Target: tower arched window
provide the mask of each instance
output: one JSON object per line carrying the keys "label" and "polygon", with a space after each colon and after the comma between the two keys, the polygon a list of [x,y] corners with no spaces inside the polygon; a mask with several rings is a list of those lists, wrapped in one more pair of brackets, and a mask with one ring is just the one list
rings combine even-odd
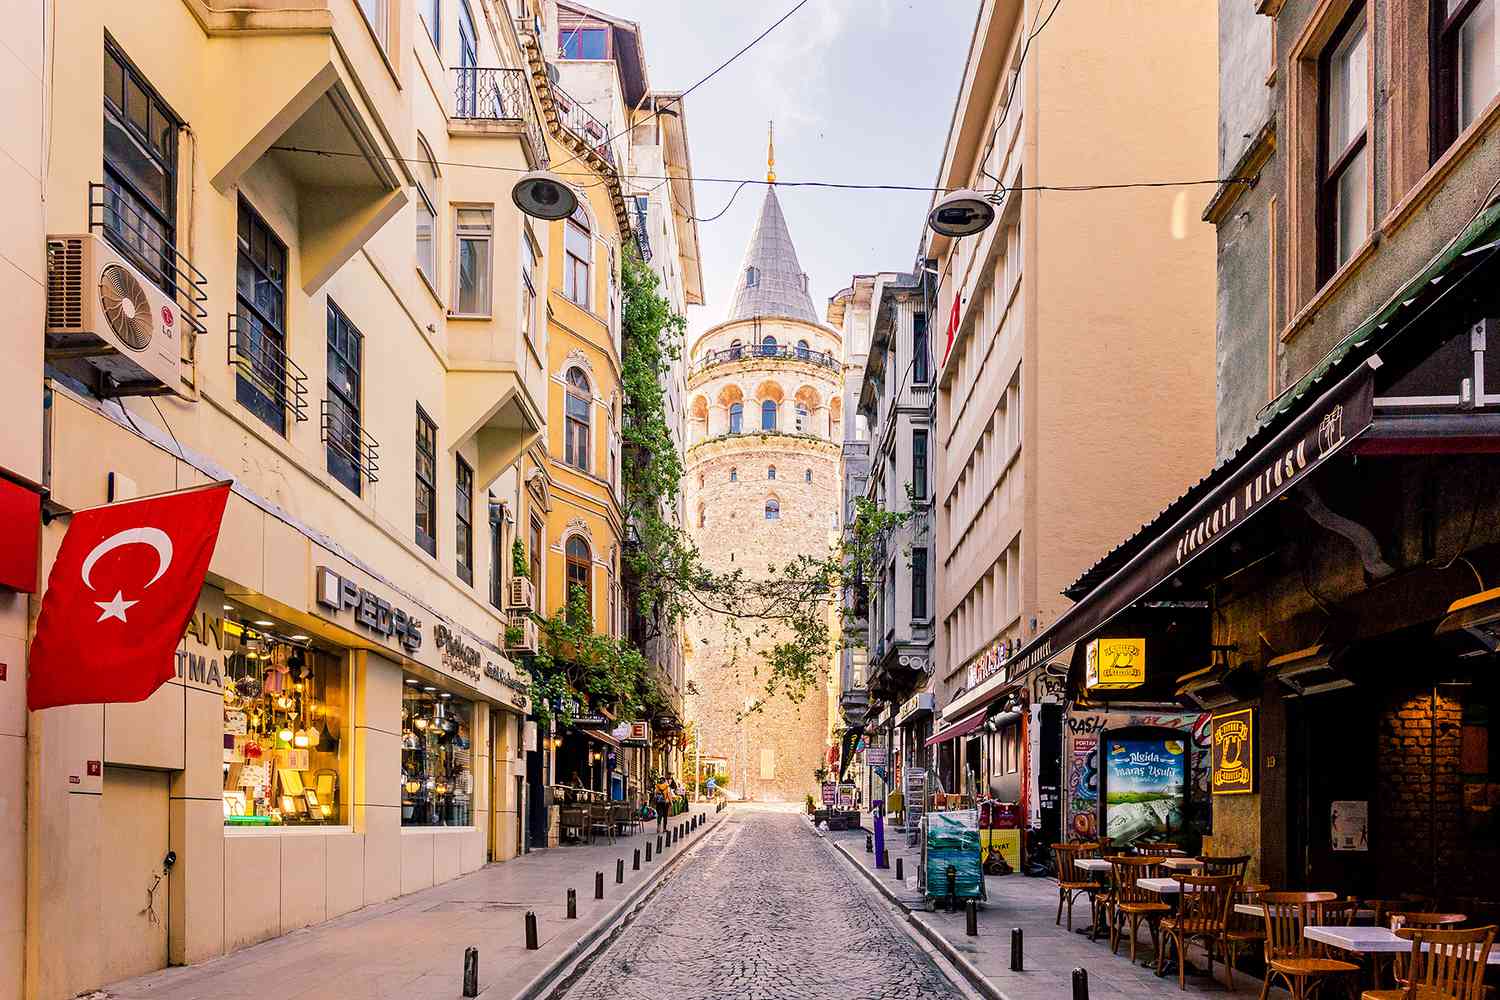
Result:
{"label": "tower arched window", "polygon": [[798,433],[807,433],[810,429],[810,416],[808,408],[804,403],[796,403],[796,429]]}
{"label": "tower arched window", "polygon": [[776,431],[778,423],[778,410],[777,403],[773,400],[766,400],[761,403],[762,431]]}
{"label": "tower arched window", "polygon": [[737,482],[737,468],[732,467],[729,471],[729,482]]}
{"label": "tower arched window", "polygon": [[566,575],[568,598],[568,609],[571,617],[573,600],[576,594],[580,596],[583,612],[589,621],[592,617],[591,572],[592,564],[591,552],[587,543],[581,536],[575,535],[567,541],[565,549]]}
{"label": "tower arched window", "polygon": [[741,340],[737,339],[731,342],[729,349],[729,358],[734,359],[741,357],[743,350],[743,345]]}
{"label": "tower arched window", "polygon": [[729,433],[734,434],[742,433],[743,415],[743,407],[742,403],[736,402],[729,406]]}
{"label": "tower arched window", "polygon": [[807,468],[805,471],[805,477],[804,475],[805,482],[810,483],[813,481],[813,472],[811,468]]}
{"label": "tower arched window", "polygon": [[761,354],[765,356],[774,356],[778,345],[776,339],[772,336],[766,336],[761,342]]}
{"label": "tower arched window", "polygon": [[776,467],[772,465],[768,466],[767,475],[768,480],[776,480]]}
{"label": "tower arched window", "polygon": [[745,279],[745,283],[746,287],[757,287],[759,283],[759,269],[753,265],[746,268]]}
{"label": "tower arched window", "polygon": [[698,527],[702,528],[706,526],[706,507],[704,504],[700,503],[698,507]]}
{"label": "tower arched window", "polygon": [[779,519],[780,511],[779,502],[776,498],[771,498],[766,501],[764,510],[765,512],[765,519],[770,520],[774,520]]}
{"label": "tower arched window", "polygon": [[589,471],[589,453],[592,393],[587,377],[580,367],[575,366],[569,369],[566,376],[567,389],[565,403],[565,463],[584,471]]}
{"label": "tower arched window", "polygon": [[805,339],[801,339],[797,341],[796,348],[797,358],[806,360],[810,354],[810,347],[809,342]]}

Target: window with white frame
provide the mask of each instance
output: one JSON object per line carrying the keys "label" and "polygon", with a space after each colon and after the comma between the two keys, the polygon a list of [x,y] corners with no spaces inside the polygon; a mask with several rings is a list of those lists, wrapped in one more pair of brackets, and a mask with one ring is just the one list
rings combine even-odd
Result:
{"label": "window with white frame", "polygon": [[537,271],[539,260],[539,254],[535,243],[529,232],[523,233],[521,253],[522,266],[521,271],[523,297],[522,306],[522,329],[528,340],[534,342],[537,331],[538,316]]}
{"label": "window with white frame", "polygon": [[491,280],[493,225],[493,209],[486,207],[460,207],[455,210],[455,288],[453,312],[458,315],[487,316],[491,311]]}
{"label": "window with white frame", "polygon": [[439,287],[437,269],[438,254],[437,237],[437,205],[441,199],[437,166],[427,143],[419,135],[418,140],[421,156],[416,203],[416,265],[431,288],[436,291]]}
{"label": "window with white frame", "polygon": [[564,261],[563,292],[568,299],[585,308],[590,308],[591,273],[593,257],[593,247],[590,222],[587,214],[581,203],[564,224]]}

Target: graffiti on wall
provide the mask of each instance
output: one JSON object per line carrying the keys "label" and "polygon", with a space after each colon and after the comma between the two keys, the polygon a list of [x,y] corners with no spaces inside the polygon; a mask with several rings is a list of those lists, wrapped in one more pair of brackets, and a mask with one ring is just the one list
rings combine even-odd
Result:
{"label": "graffiti on wall", "polygon": [[1159,726],[1178,729],[1191,729],[1190,774],[1193,787],[1190,796],[1190,822],[1204,833],[1211,832],[1210,787],[1211,716],[1207,713],[1102,713],[1070,713],[1065,719],[1065,737],[1064,758],[1068,767],[1066,792],[1064,796],[1064,827],[1071,836],[1089,839],[1098,836],[1099,775],[1098,746],[1100,732],[1129,726]]}

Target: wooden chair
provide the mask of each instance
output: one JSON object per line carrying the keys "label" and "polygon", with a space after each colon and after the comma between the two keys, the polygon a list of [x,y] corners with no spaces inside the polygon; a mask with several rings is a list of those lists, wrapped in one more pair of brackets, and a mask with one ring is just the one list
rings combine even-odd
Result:
{"label": "wooden chair", "polygon": [[1318,906],[1335,900],[1336,894],[1329,892],[1264,892],[1261,897],[1264,910],[1265,935],[1264,946],[1266,969],[1260,1000],[1265,1000],[1273,980],[1280,976],[1294,1000],[1305,1000],[1311,987],[1315,988],[1331,976],[1359,973],[1359,965],[1326,957],[1315,943],[1303,938],[1304,926],[1321,922]]}
{"label": "wooden chair", "polygon": [[593,802],[588,807],[588,811],[591,841],[594,831],[602,831],[608,839],[609,843],[613,844],[615,839],[614,830],[612,823],[611,808],[608,803],[600,802]]}
{"label": "wooden chair", "polygon": [[1112,917],[1110,923],[1112,953],[1117,953],[1122,925],[1128,920],[1130,932],[1130,957],[1133,963],[1136,957],[1137,935],[1140,921],[1146,921],[1152,937],[1153,948],[1160,952],[1159,922],[1171,909],[1158,895],[1138,885],[1138,879],[1160,877],[1163,857],[1112,857]]}
{"label": "wooden chair", "polygon": [[1269,886],[1262,883],[1242,883],[1235,888],[1226,922],[1226,929],[1223,935],[1226,954],[1227,984],[1229,990],[1234,991],[1234,976],[1241,947],[1247,944],[1253,945],[1263,942],[1265,937],[1264,919],[1234,912],[1234,904],[1260,904],[1262,894],[1269,890]]}
{"label": "wooden chair", "polygon": [[573,835],[577,841],[582,842],[587,838],[591,843],[592,835],[589,819],[589,813],[587,807],[579,806],[563,806],[560,811],[560,826],[564,834],[571,830],[575,831]]}
{"label": "wooden chair", "polygon": [[[1090,933],[1090,941],[1096,941],[1101,930],[1105,931],[1108,936],[1111,932],[1114,899],[1112,870],[1101,879],[1093,897],[1093,922]],[[1109,837],[1100,838],[1100,857],[1111,862],[1120,857],[1128,857],[1130,849],[1113,845]]]}
{"label": "wooden chair", "polygon": [[1412,947],[1404,962],[1412,973],[1403,988],[1387,990],[1375,989],[1362,992],[1362,1000],[1482,1000],[1487,990],[1483,982],[1488,955],[1496,935],[1496,925],[1466,930],[1449,930],[1403,927],[1395,933],[1412,941]]}
{"label": "wooden chair", "polygon": [[[1466,915],[1460,913],[1408,912],[1403,910],[1386,914],[1386,923],[1382,926],[1388,926],[1392,917],[1400,917],[1403,928],[1431,930],[1450,930],[1467,920]],[[1408,983],[1409,975],[1405,954],[1397,954],[1390,957],[1390,966],[1391,976],[1396,985],[1404,987]],[[1378,966],[1375,984],[1379,985]]]}
{"label": "wooden chair", "polygon": [[1341,900],[1337,899],[1318,905],[1318,923],[1333,926],[1352,926],[1362,905],[1359,900],[1351,898]]}
{"label": "wooden chair", "polygon": [[1227,967],[1228,954],[1224,937],[1229,909],[1239,877],[1232,875],[1177,876],[1180,887],[1178,913],[1161,918],[1162,947],[1157,951],[1157,974],[1162,975],[1168,943],[1175,947],[1179,976],[1179,990],[1185,990],[1186,944],[1193,939],[1202,940],[1208,955],[1208,975],[1212,979],[1215,948],[1223,951]]}
{"label": "wooden chair", "polygon": [[1216,876],[1223,875],[1232,875],[1239,879],[1243,880],[1251,855],[1227,856],[1198,855],[1196,860],[1202,864],[1203,874]]}
{"label": "wooden chair", "polygon": [[1073,926],[1073,905],[1077,895],[1088,895],[1092,906],[1092,899],[1101,887],[1091,872],[1076,867],[1075,861],[1085,858],[1096,858],[1100,855],[1098,845],[1093,843],[1052,844],[1057,870],[1057,882],[1059,897],[1056,924],[1061,924],[1063,909],[1066,903],[1069,931]]}

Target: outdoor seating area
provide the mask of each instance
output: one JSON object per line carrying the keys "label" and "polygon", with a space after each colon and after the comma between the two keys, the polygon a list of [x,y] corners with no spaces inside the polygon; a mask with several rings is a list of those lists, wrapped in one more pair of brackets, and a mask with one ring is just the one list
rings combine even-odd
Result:
{"label": "outdoor seating area", "polygon": [[[1053,844],[1058,898],[1056,923],[1061,926],[1065,909],[1071,930],[1074,901],[1087,898],[1093,916],[1091,925],[1077,930],[1093,941],[1105,936],[1111,954],[1119,955],[1124,942],[1129,961],[1153,965],[1159,977],[1175,966],[1179,989],[1185,989],[1189,975],[1215,979],[1215,960],[1223,965],[1222,986],[1232,993],[1242,959],[1253,956],[1244,971],[1259,976],[1261,1000],[1276,986],[1298,1000],[1329,991],[1374,1000],[1487,1000],[1500,980],[1500,951],[1494,950],[1495,923],[1433,906],[1434,900],[1417,896],[1361,900],[1326,891],[1280,891],[1245,880],[1251,856],[1167,855],[1156,845],[1111,846],[1107,841]],[[1140,957],[1143,924],[1149,938],[1150,957]]]}
{"label": "outdoor seating area", "polygon": [[632,800],[609,800],[601,792],[568,786],[553,786],[554,801],[558,804],[561,842],[565,844],[592,844],[601,838],[612,844],[616,838],[636,834],[648,817],[643,802]]}

